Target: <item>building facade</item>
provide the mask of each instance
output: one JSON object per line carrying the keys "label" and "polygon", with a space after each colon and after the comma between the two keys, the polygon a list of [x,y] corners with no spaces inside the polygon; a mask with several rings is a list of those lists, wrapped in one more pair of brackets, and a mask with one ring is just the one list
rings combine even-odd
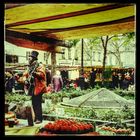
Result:
{"label": "building facade", "polygon": [[[69,48],[65,48],[63,47],[62,49],[64,53],[65,54],[61,54],[57,53],[56,56],[56,65],[59,66],[81,66],[81,43],[79,43],[74,47]],[[32,49],[22,48],[23,47],[18,47],[10,43],[6,42],[4,43],[5,47],[5,61],[6,63],[10,63],[27,64],[28,62],[28,56],[29,56]],[[99,47],[95,49],[90,49],[86,46],[84,46],[83,63],[84,66],[102,66],[103,56],[103,49],[101,45],[99,45]],[[122,67],[135,67],[135,47],[131,48],[128,50],[120,50],[120,55],[121,59]],[[51,65],[51,53],[43,51],[38,51],[39,53],[38,60],[44,64]],[[106,61],[106,66],[119,66],[118,63],[116,56],[108,52],[107,54]],[[8,59],[11,58],[12,56],[12,59]],[[128,59],[129,57],[129,61]]]}

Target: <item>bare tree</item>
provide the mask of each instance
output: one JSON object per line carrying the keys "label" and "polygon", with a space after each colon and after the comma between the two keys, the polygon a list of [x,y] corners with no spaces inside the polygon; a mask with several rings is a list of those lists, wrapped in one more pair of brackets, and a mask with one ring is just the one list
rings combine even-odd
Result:
{"label": "bare tree", "polygon": [[78,43],[79,41],[80,43],[80,39],[75,39],[73,40],[68,40],[68,42],[70,46],[75,48],[73,61],[72,64],[74,64],[74,61],[78,59],[77,53],[78,49],[76,46]]}
{"label": "bare tree", "polygon": [[103,61],[102,74],[102,84],[104,84],[104,74],[106,62],[107,54],[108,41],[112,38],[114,37],[114,35],[109,37],[108,35],[106,36],[102,36],[101,39],[103,50]]}
{"label": "bare tree", "polygon": [[99,49],[100,39],[99,37],[93,37],[95,38],[90,38],[85,41],[84,42],[85,47],[84,48],[84,52],[87,56],[88,60],[90,60],[90,64],[92,67],[93,57],[93,50],[95,49]]}
{"label": "bare tree", "polygon": [[116,57],[117,61],[117,65],[120,67],[121,67],[123,66],[121,58],[121,53],[123,53],[127,51],[130,51],[131,48],[134,47],[134,39],[133,41],[134,37],[134,34],[128,33],[127,34],[123,34],[114,36],[114,38],[109,42],[110,48],[109,50],[108,48],[108,54],[112,54]]}

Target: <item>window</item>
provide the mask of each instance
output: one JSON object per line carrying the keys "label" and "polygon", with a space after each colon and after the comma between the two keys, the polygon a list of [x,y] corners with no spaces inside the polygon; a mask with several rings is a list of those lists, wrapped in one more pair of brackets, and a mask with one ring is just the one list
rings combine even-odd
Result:
{"label": "window", "polygon": [[65,59],[65,48],[62,49],[63,54],[62,55],[62,59]]}
{"label": "window", "polygon": [[71,50],[72,49],[68,48],[68,59],[71,59]]}
{"label": "window", "polygon": [[10,55],[6,54],[6,62],[9,63],[18,63],[18,56],[14,55]]}
{"label": "window", "polygon": [[28,51],[26,53],[26,60],[29,60],[29,56],[32,54],[30,53],[32,52]]}
{"label": "window", "polygon": [[77,62],[78,58],[78,52],[79,51],[75,50],[75,59]]}

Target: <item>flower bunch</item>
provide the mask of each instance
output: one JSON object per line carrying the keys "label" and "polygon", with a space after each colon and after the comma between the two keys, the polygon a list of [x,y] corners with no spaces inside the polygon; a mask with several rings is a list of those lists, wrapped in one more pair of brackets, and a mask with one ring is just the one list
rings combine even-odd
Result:
{"label": "flower bunch", "polygon": [[61,134],[76,134],[85,133],[92,132],[94,127],[93,126],[92,124],[88,123],[78,122],[74,120],[61,119],[59,120],[54,121],[56,122],[46,124],[44,127],[44,129],[47,129],[45,130],[52,133]]}
{"label": "flower bunch", "polygon": [[124,129],[121,128],[117,129],[113,127],[107,126],[102,126],[101,128],[102,130],[111,131],[115,133],[116,134],[124,134],[129,135],[133,132],[132,131],[129,127],[129,129],[122,128]]}

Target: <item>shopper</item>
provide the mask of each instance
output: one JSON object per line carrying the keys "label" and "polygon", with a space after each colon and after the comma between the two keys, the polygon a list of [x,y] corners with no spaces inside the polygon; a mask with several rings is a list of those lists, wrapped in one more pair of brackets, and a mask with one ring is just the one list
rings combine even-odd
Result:
{"label": "shopper", "polygon": [[96,72],[93,67],[92,70],[90,74],[90,84],[93,89],[95,86],[96,74]]}
{"label": "shopper", "polygon": [[63,81],[59,71],[56,71],[56,74],[52,77],[52,81],[53,87],[54,92],[57,92],[61,90],[63,86]]}

